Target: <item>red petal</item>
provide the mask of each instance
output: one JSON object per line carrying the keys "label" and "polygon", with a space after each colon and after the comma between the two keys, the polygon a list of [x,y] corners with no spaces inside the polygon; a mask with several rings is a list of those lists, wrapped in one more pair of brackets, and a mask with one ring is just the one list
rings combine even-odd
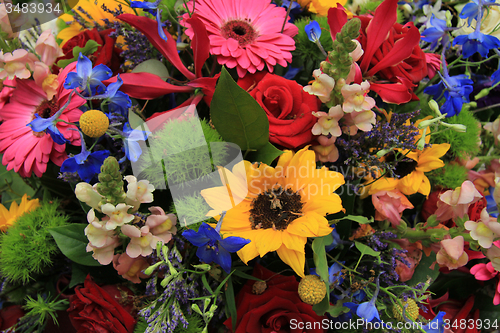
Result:
{"label": "red petal", "polygon": [[194,31],[194,37],[193,35],[191,46],[193,50],[194,56],[194,65],[196,77],[202,77],[202,67],[205,62],[209,56],[210,41],[209,40],[207,31],[205,26],[199,18],[197,14],[193,14],[192,17],[186,20],[191,26]]}
{"label": "red petal", "polygon": [[167,30],[164,30],[167,37],[167,41],[163,40],[158,33],[157,21],[144,17],[138,16],[131,14],[123,14],[118,16],[119,19],[131,25],[143,33],[156,49],[158,49],[162,55],[180,71],[187,79],[191,80],[196,78],[195,74],[191,72],[185,67],[180,58],[177,51],[177,46],[174,39]]}
{"label": "red petal", "polygon": [[332,40],[336,40],[336,34],[341,31],[341,29],[347,21],[347,15],[344,8],[341,4],[337,3],[337,7],[333,7],[328,10],[328,21],[327,21],[330,28],[330,32],[331,34]]}
{"label": "red petal", "polygon": [[375,92],[381,97],[384,102],[395,104],[399,104],[406,103],[412,100],[414,95],[412,89],[415,85],[405,78],[399,78],[400,81],[396,83],[371,83],[370,90]]}
{"label": "red petal", "polygon": [[372,76],[379,71],[390,66],[394,66],[398,64],[402,61],[408,58],[413,53],[413,49],[417,46],[420,40],[420,33],[418,29],[412,24],[414,23],[409,23],[409,28],[407,34],[402,38],[396,41],[391,51],[384,55],[382,60],[369,70],[367,74],[368,76]]}
{"label": "red petal", "polygon": [[[166,82],[158,76],[154,74],[143,72],[139,73],[126,73],[120,74],[120,78],[123,80],[123,84],[119,89],[133,98],[144,99],[152,99],[157,98],[169,93],[176,92],[190,92],[194,90],[192,87],[186,86],[176,86]],[[113,77],[105,81],[102,82],[107,85],[116,81],[116,77]]]}
{"label": "red petal", "polygon": [[376,51],[385,40],[390,29],[393,26],[397,19],[397,8],[398,0],[385,0],[377,8],[374,16],[367,27],[366,32],[367,43],[364,52],[363,58],[360,65],[362,71],[366,72],[373,56]]}

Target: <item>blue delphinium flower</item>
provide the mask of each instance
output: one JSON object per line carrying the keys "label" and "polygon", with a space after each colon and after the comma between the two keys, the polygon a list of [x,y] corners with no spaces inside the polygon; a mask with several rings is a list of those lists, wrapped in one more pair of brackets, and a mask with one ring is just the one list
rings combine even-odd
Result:
{"label": "blue delphinium flower", "polygon": [[131,128],[129,123],[125,123],[122,134],[124,137],[123,141],[124,143],[124,147],[126,158],[132,162],[136,162],[139,158],[142,153],[142,149],[140,145],[137,141],[146,141],[151,132],[147,131],[143,131]]}
{"label": "blue delphinium flower", "polygon": [[483,57],[487,57],[490,50],[500,47],[500,41],[496,36],[486,35],[477,30],[467,35],[462,35],[456,36],[453,42],[453,45],[462,45],[462,53],[465,58],[468,58],[477,52]]}
{"label": "blue delphinium flower", "polygon": [[210,263],[214,262],[220,265],[225,272],[229,273],[231,269],[231,256],[230,254],[238,251],[250,242],[250,240],[233,236],[222,238],[220,234],[220,227],[225,213],[223,213],[215,229],[205,223],[202,224],[197,232],[190,229],[183,232],[182,234],[189,242],[198,247],[196,254],[201,261],[206,263]]}
{"label": "blue delphinium flower", "polygon": [[122,116],[127,117],[127,112],[132,104],[130,99],[128,95],[118,90],[122,85],[123,81],[118,73],[117,77],[117,81],[110,84],[107,86],[105,93],[93,97],[92,99],[104,99],[107,101],[108,109],[110,113],[120,113]]}
{"label": "blue delphinium flower", "polygon": [[69,106],[73,92],[71,92],[69,96],[68,100],[64,106],[49,118],[43,118],[36,114],[35,113],[35,118],[31,122],[25,125],[31,127],[34,132],[45,132],[49,134],[54,142],[61,145],[70,142],[62,134],[59,130],[56,125],[59,117],[65,109]]}
{"label": "blue delphinium flower", "polygon": [[90,182],[100,171],[100,169],[104,161],[111,153],[107,150],[97,151],[92,153],[87,150],[85,144],[83,136],[80,131],[81,143],[81,153],[67,159],[62,163],[61,168],[61,172],[77,172],[81,179],[86,182]]}
{"label": "blue delphinium flower", "polygon": [[443,318],[446,313],[442,311],[440,311],[433,320],[424,326],[423,325],[423,330],[427,333],[442,333],[444,332],[445,324]]}
{"label": "blue delphinium flower", "polygon": [[445,62],[443,60],[443,74],[438,72],[441,78],[440,82],[424,89],[424,92],[433,96],[436,102],[444,96],[446,102],[441,106],[440,110],[442,114],[446,113],[446,117],[454,116],[459,114],[462,108],[464,102],[470,102],[470,94],[473,90],[473,82],[468,76],[464,74],[453,76],[449,76]]}
{"label": "blue delphinium flower", "polygon": [[[289,13],[289,17],[288,22],[293,23],[295,19],[295,16],[300,14],[302,12],[302,8],[301,7],[298,3],[294,1],[292,4],[292,5],[291,9]],[[288,0],[283,0],[282,3],[282,7],[288,8],[290,5],[290,1]]]}
{"label": "blue delphinium flower", "polygon": [[469,27],[471,25],[473,20],[479,21],[478,20],[478,16],[481,14],[482,17],[482,14],[483,8],[481,8],[481,13],[480,12],[480,7],[487,6],[491,5],[495,3],[495,0],[488,1],[488,0],[485,1],[481,1],[481,5],[478,0],[471,0],[473,1],[465,5],[459,15],[460,19],[467,19]]}
{"label": "blue delphinium flower", "polygon": [[491,75],[492,86],[493,86],[499,83],[500,81],[500,69],[496,71]]}
{"label": "blue delphinium flower", "polygon": [[158,33],[163,40],[167,41],[167,37],[163,29],[163,24],[161,20],[161,12],[158,6],[160,2],[160,0],[158,0],[153,3],[145,1],[131,1],[130,7],[135,8],[140,8],[146,11],[151,14],[151,15],[156,16],[156,20],[158,24]]}
{"label": "blue delphinium flower", "polygon": [[433,14],[430,20],[431,27],[424,30],[421,35],[421,39],[427,42],[431,43],[430,48],[432,50],[436,49],[440,45],[447,49],[449,42],[449,36],[448,32],[451,28],[448,28],[445,20],[438,19]]}
{"label": "blue delphinium flower", "polygon": [[320,40],[319,39],[321,35],[321,28],[318,22],[316,21],[312,21],[304,27],[305,31],[310,41],[315,43]]}
{"label": "blue delphinium flower", "polygon": [[375,304],[380,288],[380,280],[379,282],[380,273],[376,280],[376,289],[370,301],[359,304],[357,308],[356,313],[359,317],[364,318],[367,322],[371,322],[371,321],[376,318],[379,322],[380,321],[380,317],[377,309]]}
{"label": "blue delphinium flower", "polygon": [[104,91],[106,87],[101,81],[109,79],[112,75],[112,70],[103,64],[98,65],[92,68],[92,62],[85,56],[80,53],[78,59],[76,67],[77,72],[69,72],[63,86],[67,89],[72,89],[79,88],[84,91],[86,95],[90,96],[94,90],[99,87]]}

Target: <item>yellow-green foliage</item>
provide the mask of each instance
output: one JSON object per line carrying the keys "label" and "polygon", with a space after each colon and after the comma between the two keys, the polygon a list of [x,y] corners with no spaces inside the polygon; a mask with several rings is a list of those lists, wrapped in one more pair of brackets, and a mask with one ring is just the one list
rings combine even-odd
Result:
{"label": "yellow-green foliage", "polygon": [[34,278],[35,275],[41,273],[44,268],[51,265],[53,256],[59,251],[57,246],[49,231],[50,228],[61,226],[68,224],[68,217],[57,210],[58,203],[45,203],[38,208],[19,217],[13,226],[9,228],[5,234],[0,235],[0,271],[2,275],[12,282],[25,284]]}

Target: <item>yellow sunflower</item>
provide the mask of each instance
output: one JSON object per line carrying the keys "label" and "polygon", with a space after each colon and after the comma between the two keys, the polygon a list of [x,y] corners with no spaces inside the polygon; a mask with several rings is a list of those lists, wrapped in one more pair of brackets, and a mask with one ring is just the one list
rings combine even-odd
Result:
{"label": "yellow sunflower", "polygon": [[[324,215],[343,210],[341,199],[334,191],[344,183],[344,177],[339,173],[330,171],[326,168],[316,169],[315,154],[306,147],[295,154],[287,150],[280,158],[276,168],[262,164],[258,165],[245,161],[246,179],[248,186],[248,193],[234,208],[228,210],[219,231],[226,236],[236,236],[251,240],[250,243],[237,252],[242,261],[246,263],[259,255],[263,257],[266,253],[276,251],[280,258],[294,270],[299,276],[304,277],[305,245],[308,237],[318,237],[327,235],[333,231]],[[203,190],[201,194],[214,211],[220,211],[219,199],[227,187],[223,186]],[[233,180],[237,173],[241,174],[237,168],[232,174],[227,168],[225,172],[229,184],[241,184],[242,182]],[[235,189],[235,202],[240,201],[242,189]],[[227,198],[223,198],[222,202],[227,202]]]}
{"label": "yellow sunflower", "polygon": [[[328,16],[328,10],[333,7],[336,7],[337,3],[341,4],[344,7],[348,0],[297,0],[298,4],[303,8],[309,5],[308,10],[311,12],[319,15],[320,16]],[[352,19],[352,13],[345,11],[348,13],[348,17]]]}
{"label": "yellow sunflower", "polygon": [[[82,18],[89,23],[94,24],[104,25],[104,19],[108,19],[112,23],[117,19],[110,13],[104,11],[101,6],[105,5],[109,9],[113,11],[118,9],[120,2],[113,0],[79,0],[74,8],[73,8],[80,16]],[[67,27],[60,31],[57,38],[62,39],[61,48],[67,41],[81,32],[83,28],[80,24],[75,21],[73,15],[69,14],[63,14],[59,19],[65,22],[73,22]],[[125,5],[122,5],[122,9],[124,13],[134,13],[133,9]],[[84,14],[79,8],[81,7],[85,12]],[[85,13],[90,15],[92,18],[91,20]],[[123,41],[116,41],[121,43]],[[76,0],[69,0],[72,1],[78,1]]]}
{"label": "yellow sunflower", "polygon": [[29,200],[26,194],[24,194],[21,201],[20,206],[15,201],[11,203],[10,210],[8,210],[0,203],[0,231],[5,232],[10,226],[14,224],[18,217],[39,207],[39,199]]}

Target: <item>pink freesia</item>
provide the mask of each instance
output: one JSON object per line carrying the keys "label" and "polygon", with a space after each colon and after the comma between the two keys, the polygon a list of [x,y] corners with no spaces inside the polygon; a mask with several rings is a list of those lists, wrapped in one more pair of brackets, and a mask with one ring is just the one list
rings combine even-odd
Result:
{"label": "pink freesia", "polygon": [[372,195],[372,202],[376,210],[375,219],[381,221],[386,219],[395,227],[400,224],[401,217],[402,213],[405,209],[410,209],[414,208],[405,195],[398,190],[394,190],[390,191],[381,191],[376,193]]}
{"label": "pink freesia", "polygon": [[466,221],[464,225],[466,229],[470,231],[470,234],[473,239],[478,241],[480,246],[487,249],[491,247],[494,239],[500,237],[500,223],[497,222],[496,218],[490,217],[490,216],[485,207],[481,212],[481,217],[478,222],[470,221]]}
{"label": "pink freesia", "polygon": [[[292,59],[291,51],[295,50],[295,43],[293,38],[298,32],[298,28],[294,25],[287,22],[282,30],[283,23],[287,14],[285,8],[279,7],[267,0],[255,0],[250,2],[245,0],[234,0],[231,6],[226,6],[223,0],[197,0],[195,4],[191,1],[187,3],[188,10],[194,12],[202,22],[206,29],[210,43],[210,53],[217,56],[219,64],[232,68],[236,68],[239,77],[244,77],[246,73],[253,73],[267,68],[271,73],[276,64],[286,67]],[[190,38],[194,36],[193,24],[188,21],[189,14],[184,14],[180,23],[187,27],[186,33]]]}
{"label": "pink freesia", "polygon": [[[57,79],[59,83],[56,94],[52,100],[48,102],[46,93],[33,80],[16,80],[17,88],[12,95],[9,102],[0,109],[0,118],[4,120],[0,127],[0,151],[3,155],[2,163],[7,166],[7,170],[13,169],[23,177],[29,177],[33,173],[40,178],[46,170],[49,160],[60,166],[67,157],[65,146],[54,143],[49,134],[43,132],[38,134],[26,125],[34,119],[34,113],[44,118],[48,118],[58,111],[68,100],[71,91],[64,88],[63,84],[68,73],[75,69],[76,62],[60,71]],[[67,122],[77,122],[82,112],[78,108],[86,102],[83,98],[73,95],[70,103],[58,118]],[[80,137],[77,131],[69,129],[76,127],[58,121],[56,126],[65,137],[74,145],[80,145]]]}
{"label": "pink freesia", "polygon": [[156,206],[148,208],[152,214],[148,216],[146,220],[146,225],[148,226],[156,241],[160,241],[165,244],[171,240],[172,236],[176,234],[177,229],[175,226],[177,222],[177,217],[173,214],[165,214],[164,210],[161,207]]}
{"label": "pink freesia", "polygon": [[480,200],[483,196],[477,190],[472,182],[467,180],[459,187],[454,190],[449,190],[440,195],[437,204],[437,209],[435,213],[437,215],[437,219],[442,222],[458,217],[462,217],[466,215],[470,205]]}
{"label": "pink freesia", "polygon": [[16,77],[20,79],[27,79],[31,77],[31,71],[29,70],[34,70],[34,62],[38,60],[35,55],[23,49],[18,49],[10,53],[3,53],[3,51],[0,51],[0,79],[7,78],[11,80]]}
{"label": "pink freesia", "polygon": [[436,258],[437,263],[441,266],[444,266],[451,270],[453,270],[466,265],[469,259],[467,254],[464,250],[464,240],[463,236],[458,236],[452,239],[445,239],[440,242],[442,246],[441,250],[437,253]]}
{"label": "pink freesia", "polygon": [[36,53],[40,56],[41,61],[47,65],[48,67],[52,67],[56,59],[64,55],[61,48],[60,48],[55,39],[55,38],[50,29],[43,32],[38,39],[35,45],[35,49]]}
{"label": "pink freesia", "polygon": [[144,257],[132,258],[125,253],[114,255],[113,260],[113,266],[116,270],[119,275],[128,280],[134,283],[141,283],[140,278],[148,278],[148,275],[144,274],[143,270],[150,266],[148,262]]}

